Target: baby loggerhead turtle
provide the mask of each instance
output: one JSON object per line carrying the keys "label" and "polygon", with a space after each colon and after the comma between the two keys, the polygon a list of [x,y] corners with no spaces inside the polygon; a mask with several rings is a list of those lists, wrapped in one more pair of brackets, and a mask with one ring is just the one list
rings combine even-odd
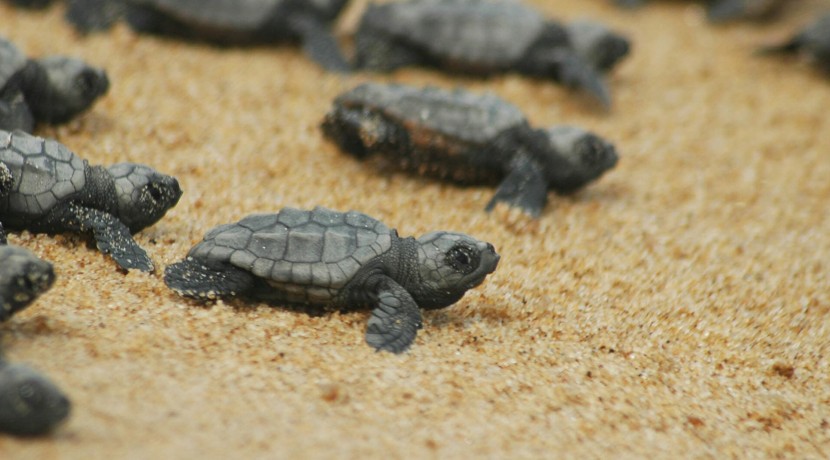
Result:
{"label": "baby loggerhead turtle", "polygon": [[5,234],[0,224],[0,268],[0,321],[6,321],[13,315],[26,307],[40,295],[51,287],[55,280],[55,276],[52,264],[39,258],[26,249],[6,244]]}
{"label": "baby loggerhead turtle", "polygon": [[141,32],[179,37],[225,45],[270,43],[290,41],[301,42],[306,54],[324,68],[334,71],[345,71],[350,68],[328,26],[333,21],[349,0],[69,0],[66,18],[82,32],[109,28],[121,15],[126,15],[127,21],[132,28]]}
{"label": "baby loggerhead turtle", "polygon": [[[630,51],[627,39],[602,27],[569,27],[545,18],[537,11],[519,2],[499,0],[409,0],[368,6],[362,18],[355,36],[355,67],[379,71],[391,71],[400,67],[414,65],[429,65],[468,74],[485,75],[513,71],[542,78],[550,78],[571,87],[584,89],[606,107],[611,104],[609,92],[599,72],[609,70]],[[581,49],[595,49],[602,46],[603,65],[597,69],[587,57],[579,54]],[[581,42],[579,51],[573,46]]]}
{"label": "baby loggerhead turtle", "polygon": [[27,436],[46,434],[61,424],[69,415],[71,408],[71,403],[61,390],[46,377],[25,365],[9,363],[0,357],[0,431],[16,435]]}
{"label": "baby loggerhead turtle", "polygon": [[409,348],[422,324],[421,309],[437,309],[446,307],[460,300],[466,291],[480,284],[497,266],[499,258],[492,245],[463,234],[443,231],[427,233],[419,238],[400,238],[395,230],[364,214],[353,211],[343,213],[316,206],[312,211],[285,208],[275,214],[258,214],[249,216],[236,223],[218,226],[207,233],[202,241],[192,248],[184,260],[166,268],[164,279],[166,284],[181,295],[198,299],[222,298],[238,295],[277,304],[344,310],[368,307],[373,308],[366,334],[366,342],[376,349],[399,353]]}
{"label": "baby loggerhead turtle", "polygon": [[562,126],[545,130],[532,128],[518,108],[491,94],[479,95],[462,90],[448,91],[432,87],[418,88],[403,85],[367,83],[341,94],[322,123],[324,133],[345,151],[361,159],[377,153],[385,156],[406,169],[462,184],[484,184],[499,183],[498,190],[485,209],[490,210],[499,202],[520,208],[534,217],[540,214],[546,203],[548,189],[561,193],[572,192],[598,177],[617,163],[617,156],[614,146],[591,133],[576,127]]}
{"label": "baby loggerhead turtle", "polygon": [[[771,14],[784,2],[780,0],[705,0],[707,18],[712,22],[723,22],[741,19],[760,19],[768,17]],[[648,1],[646,0],[613,0],[619,6],[630,8],[639,7]]]}
{"label": "baby loggerhead turtle", "polygon": [[37,122],[56,124],[64,123],[86,110],[101,96],[106,93],[109,87],[109,80],[104,70],[90,66],[81,60],[63,56],[52,56],[28,60],[12,42],[0,37],[0,129],[7,130],[19,129],[30,133]]}
{"label": "baby loggerhead turtle", "polygon": [[820,17],[815,21],[807,26],[788,40],[782,43],[765,47],[759,50],[760,54],[789,53],[802,53],[809,59],[814,62],[817,67],[830,75],[830,12]]}
{"label": "baby loggerhead turtle", "polygon": [[91,166],[57,141],[36,137],[20,131],[10,132],[0,131],[0,161],[6,165],[11,173],[13,184],[7,196],[0,198],[0,221],[9,228],[37,232],[90,232],[95,239],[98,249],[109,254],[122,269],[154,270],[152,262],[143,249],[137,245],[131,234],[155,223],[178,202],[182,192],[176,179],[158,172],[147,166],[131,163],[119,163],[109,167]]}

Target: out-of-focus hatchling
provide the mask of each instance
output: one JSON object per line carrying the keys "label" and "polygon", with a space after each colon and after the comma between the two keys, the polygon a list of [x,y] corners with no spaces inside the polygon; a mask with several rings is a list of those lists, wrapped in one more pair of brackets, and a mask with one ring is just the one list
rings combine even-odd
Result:
{"label": "out-of-focus hatchling", "polygon": [[26,307],[40,295],[51,287],[55,279],[54,271],[51,264],[39,258],[24,248],[6,245],[4,230],[0,224],[0,237],[2,237],[2,244],[0,244],[0,321],[6,321],[13,315]]}
{"label": "out-of-focus hatchling", "polygon": [[762,48],[759,52],[762,54],[773,54],[777,53],[790,54],[800,53],[804,55],[823,71],[830,74],[830,12],[822,16],[789,39],[782,43]]}
{"label": "out-of-focus hatchling", "polygon": [[491,94],[479,95],[458,89],[449,91],[431,87],[419,88],[395,84],[367,83],[341,94],[322,123],[323,133],[345,151],[361,159],[378,153],[408,170],[461,184],[499,184],[497,192],[486,207],[489,211],[499,202],[519,208],[535,217],[540,214],[546,203],[548,189],[561,193],[573,192],[615,166],[618,158],[614,146],[588,131],[570,126],[562,126],[545,130],[532,128],[517,107]]}
{"label": "out-of-focus hatchling", "polygon": [[168,286],[182,295],[199,299],[223,298],[238,295],[277,304],[341,310],[373,308],[366,334],[366,342],[375,349],[399,353],[409,348],[422,324],[421,309],[444,308],[460,300],[466,291],[480,284],[497,266],[499,258],[492,245],[461,233],[439,231],[428,233],[418,238],[400,238],[395,230],[364,214],[353,211],[344,213],[318,207],[310,211],[286,208],[275,214],[251,215],[236,223],[219,226],[208,232],[202,241],[192,248],[184,260],[166,268],[164,279]]}
{"label": "out-of-focus hatchling", "polygon": [[69,400],[61,390],[45,376],[27,366],[20,364],[12,364],[0,358],[0,432],[23,436],[30,436],[47,434],[61,424],[70,415],[71,405]]}
{"label": "out-of-focus hatchling", "polygon": [[355,67],[379,71],[391,71],[402,66],[427,65],[468,74],[485,75],[513,71],[542,78],[549,78],[571,87],[585,90],[607,107],[611,104],[609,91],[601,75],[628,54],[630,46],[627,39],[596,23],[581,22],[571,27],[545,18],[537,11],[519,2],[502,0],[409,0],[368,6],[362,17],[355,38]]}
{"label": "out-of-focus hatchling", "polygon": [[[763,19],[769,17],[783,4],[783,0],[705,0],[707,18],[712,22],[724,22],[742,19]],[[613,0],[616,4],[623,7],[632,8],[641,6],[649,0]]]}
{"label": "out-of-focus hatchling", "polygon": [[44,8],[48,6],[52,3],[52,0],[6,0],[7,2],[20,7],[34,9],[39,9]]}
{"label": "out-of-focus hatchling", "polygon": [[182,192],[176,179],[158,172],[147,166],[131,163],[120,163],[109,167],[91,166],[57,141],[39,138],[20,131],[10,132],[0,131],[0,160],[9,170],[13,181],[9,193],[0,199],[0,221],[10,229],[55,233],[66,232],[92,233],[99,250],[110,255],[122,269],[154,270],[152,262],[143,249],[137,245],[131,234],[155,223],[178,202]]}
{"label": "out-of-focus hatchling", "polygon": [[106,93],[109,87],[109,80],[104,70],[90,66],[81,60],[63,56],[52,56],[29,60],[12,42],[0,37],[0,129],[7,130],[19,129],[30,133],[38,122],[53,124],[65,123],[80,113],[88,109],[99,97]]}
{"label": "out-of-focus hatchling", "polygon": [[290,41],[301,43],[306,54],[324,68],[334,71],[346,71],[350,68],[328,26],[345,6],[348,0],[70,0],[67,10],[67,19],[81,31],[86,32],[109,28],[123,13],[132,28],[138,31],[226,45],[270,43]]}

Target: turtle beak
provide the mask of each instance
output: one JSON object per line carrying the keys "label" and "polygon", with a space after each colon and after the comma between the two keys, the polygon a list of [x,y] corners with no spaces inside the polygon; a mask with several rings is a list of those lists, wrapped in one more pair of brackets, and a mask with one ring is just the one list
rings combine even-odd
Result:
{"label": "turtle beak", "polygon": [[500,260],[500,255],[496,253],[494,246],[489,243],[479,243],[479,249],[481,256],[480,266],[485,272],[485,274],[493,273],[497,267]]}

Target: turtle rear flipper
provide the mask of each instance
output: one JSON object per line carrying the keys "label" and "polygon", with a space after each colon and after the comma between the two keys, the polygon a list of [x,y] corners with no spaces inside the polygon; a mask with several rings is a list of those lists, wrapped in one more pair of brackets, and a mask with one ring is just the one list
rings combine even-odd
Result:
{"label": "turtle rear flipper", "polygon": [[98,249],[102,252],[110,255],[121,268],[126,270],[135,269],[146,272],[154,272],[154,266],[151,260],[144,250],[136,243],[127,227],[113,215],[94,209],[73,205],[69,209],[70,218],[60,222],[67,228],[58,228],[59,231],[70,230],[81,232],[92,232]]}
{"label": "turtle rear flipper", "polygon": [[253,275],[230,265],[225,266],[222,270],[213,269],[193,258],[187,257],[182,261],[171,265],[166,268],[163,281],[172,289],[181,295],[197,299],[214,299],[232,296],[250,291],[255,284]]}
{"label": "turtle rear flipper", "polygon": [[390,279],[386,288],[378,292],[378,306],[373,310],[367,326],[366,339],[367,343],[375,349],[389,351],[393,353],[400,353],[406,351],[413,342],[419,329],[423,327],[421,312],[413,297],[402,287]]}
{"label": "turtle rear flipper", "polygon": [[533,217],[539,216],[547,201],[547,182],[543,174],[542,169],[537,163],[524,157],[520,157],[513,162],[511,170],[499,186],[495,194],[485,208],[486,212],[492,211],[497,203],[502,202],[509,206],[519,208]]}
{"label": "turtle rear flipper", "polygon": [[124,16],[126,6],[124,0],[68,0],[65,16],[66,20],[75,27],[78,32],[85,34],[93,32],[110,30],[109,29]]}
{"label": "turtle rear flipper", "polygon": [[292,26],[301,38],[304,53],[314,61],[328,71],[344,73],[351,71],[351,66],[343,55],[335,38],[326,25],[315,19],[306,17],[302,17],[292,21]]}

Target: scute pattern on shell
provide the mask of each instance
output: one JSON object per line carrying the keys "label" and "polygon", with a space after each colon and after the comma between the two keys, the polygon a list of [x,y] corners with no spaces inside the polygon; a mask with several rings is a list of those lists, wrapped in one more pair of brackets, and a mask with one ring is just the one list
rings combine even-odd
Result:
{"label": "scute pattern on shell", "polygon": [[347,106],[355,106],[379,110],[402,123],[409,121],[417,122],[418,126],[467,142],[482,144],[490,141],[506,130],[527,123],[524,115],[519,108],[490,93],[478,94],[460,90],[451,91],[430,87],[423,89],[404,85],[365,83],[338,97],[335,103]]}
{"label": "scute pattern on shell", "polygon": [[42,216],[57,204],[83,189],[86,183],[85,171],[88,167],[86,161],[80,158],[56,141],[43,139],[20,132],[11,133],[0,130],[0,159],[9,169],[13,178],[12,191],[17,192],[0,199],[0,212],[14,211],[14,215],[38,217]]}
{"label": "scute pattern on shell", "polygon": [[310,294],[330,296],[333,291],[344,286],[364,264],[388,251],[392,243],[392,232],[385,224],[357,212],[341,213],[318,207],[310,211],[287,208],[276,214],[257,214],[249,216],[234,224],[222,225],[208,232],[203,240],[190,251],[189,256],[210,263],[228,262],[274,284],[298,286],[302,289],[320,291]]}
{"label": "scute pattern on shell", "polygon": [[424,47],[433,55],[447,57],[453,61],[474,64],[488,64],[494,66],[511,66],[521,58],[540,33],[544,25],[544,18],[536,11],[516,1],[446,0],[416,0],[407,2],[391,3],[375,7],[384,12],[377,17],[385,19],[372,25],[393,36],[400,37]]}

